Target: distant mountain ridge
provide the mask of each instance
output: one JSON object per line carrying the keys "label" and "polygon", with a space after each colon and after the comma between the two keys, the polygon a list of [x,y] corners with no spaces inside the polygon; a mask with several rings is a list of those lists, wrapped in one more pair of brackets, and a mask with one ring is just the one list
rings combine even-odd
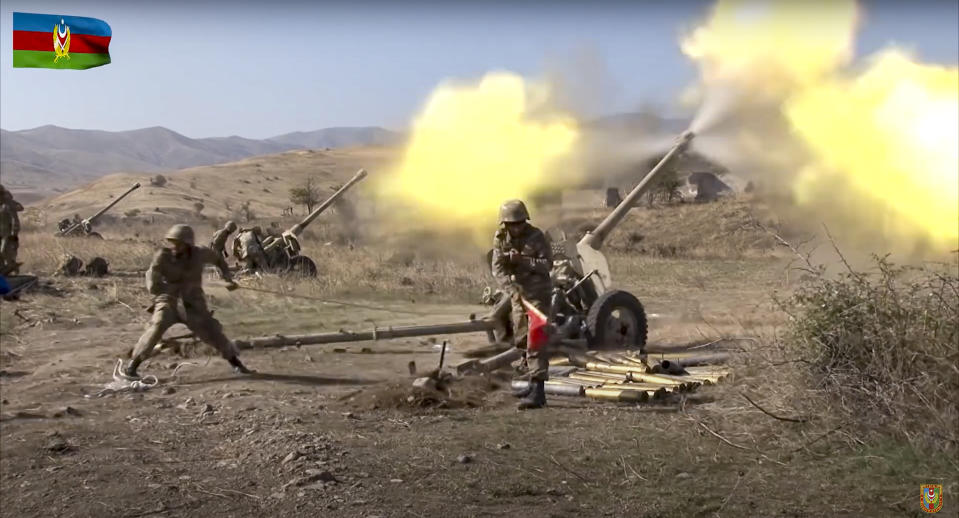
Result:
{"label": "distant mountain ridge", "polygon": [[0,175],[4,184],[24,190],[35,190],[48,193],[72,187],[114,172],[157,172],[230,162],[253,156],[277,153],[294,149],[331,148],[390,145],[399,141],[401,134],[377,127],[354,127],[328,128],[310,132],[296,132],[261,140],[251,139],[236,136],[193,139],[161,126],[125,131],[80,130],[47,125],[31,129],[14,131],[0,130]]}

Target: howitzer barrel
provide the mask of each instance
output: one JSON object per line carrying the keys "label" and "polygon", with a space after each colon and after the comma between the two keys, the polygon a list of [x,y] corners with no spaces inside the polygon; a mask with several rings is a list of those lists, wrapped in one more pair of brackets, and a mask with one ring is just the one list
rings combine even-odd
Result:
{"label": "howitzer barrel", "polygon": [[124,198],[131,193],[141,187],[140,183],[135,183],[132,187],[125,192],[112,202],[89,218],[87,218],[87,222],[92,223],[100,216],[109,210],[118,203]]}
{"label": "howitzer barrel", "polygon": [[90,217],[85,219],[82,223],[77,223],[58,233],[61,235],[67,235],[72,233],[84,223],[91,224],[98,218],[113,207],[129,194],[141,187],[141,183],[136,183],[116,199]]}
{"label": "howitzer barrel", "polygon": [[495,325],[491,321],[483,320],[474,320],[466,322],[451,324],[397,327],[361,332],[354,332],[344,331],[307,335],[296,335],[284,336],[280,335],[261,337],[235,341],[237,347],[242,349],[282,347],[292,345],[310,345],[353,342],[447,334],[482,332],[494,329]]}
{"label": "howitzer barrel", "polygon": [[288,232],[298,236],[303,230],[308,225],[331,205],[351,187],[366,177],[367,173],[364,169],[360,169],[351,179],[326,200],[309,214],[301,221],[289,229]]}
{"label": "howitzer barrel", "polygon": [[695,135],[692,131],[686,131],[680,136],[678,141],[674,146],[633,189],[597,227],[586,235],[580,242],[596,250],[600,248],[606,238],[645,192],[652,181],[672,160],[675,156],[682,152],[689,144]]}

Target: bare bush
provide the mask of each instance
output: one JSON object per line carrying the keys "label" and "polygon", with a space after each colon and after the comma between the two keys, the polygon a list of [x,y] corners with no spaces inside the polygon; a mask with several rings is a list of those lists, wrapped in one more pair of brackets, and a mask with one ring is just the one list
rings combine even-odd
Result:
{"label": "bare bush", "polygon": [[954,449],[959,441],[955,396],[959,391],[959,373],[957,369],[959,333],[959,274],[954,265],[947,267],[929,265],[921,267],[897,266],[884,257],[873,256],[875,272],[856,271],[846,263],[846,272],[834,277],[826,276],[824,267],[808,264],[806,281],[788,299],[778,301],[791,318],[789,333],[790,342],[808,362],[814,379],[822,381],[829,392],[837,397],[843,411],[860,423],[884,433],[905,438],[918,446],[931,445],[945,449]]}

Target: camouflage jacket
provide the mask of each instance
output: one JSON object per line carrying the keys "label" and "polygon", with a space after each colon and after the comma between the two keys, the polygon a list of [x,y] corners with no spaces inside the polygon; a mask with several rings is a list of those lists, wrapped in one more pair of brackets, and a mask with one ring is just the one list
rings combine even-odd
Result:
{"label": "camouflage jacket", "polygon": [[549,292],[551,288],[550,273],[552,266],[552,251],[548,239],[541,230],[531,225],[527,224],[520,235],[512,238],[503,226],[495,233],[492,258],[492,272],[499,284],[506,289],[518,287],[524,292],[537,293]]}
{"label": "camouflage jacket", "polygon": [[0,203],[0,237],[5,237],[18,236],[20,229],[20,222],[18,212],[23,210],[23,206],[19,203],[15,201],[12,197],[6,196]]}
{"label": "camouflage jacket", "polygon": [[168,248],[163,248],[156,252],[146,274],[146,287],[151,294],[159,298],[161,297],[173,302],[178,298],[186,300],[197,297],[203,297],[202,280],[204,266],[208,264],[216,266],[219,270],[223,279],[227,281],[232,281],[231,273],[223,256],[206,247],[191,246],[184,254],[178,255]]}
{"label": "camouflage jacket", "polygon": [[213,251],[225,256],[229,255],[226,249],[226,243],[231,233],[231,232],[225,229],[220,229],[213,234],[210,247]]}
{"label": "camouflage jacket", "polygon": [[259,249],[262,250],[264,245],[263,245],[261,236],[252,228],[243,228],[238,231],[237,235],[234,239],[232,248],[234,256],[239,259],[245,259],[250,251]]}

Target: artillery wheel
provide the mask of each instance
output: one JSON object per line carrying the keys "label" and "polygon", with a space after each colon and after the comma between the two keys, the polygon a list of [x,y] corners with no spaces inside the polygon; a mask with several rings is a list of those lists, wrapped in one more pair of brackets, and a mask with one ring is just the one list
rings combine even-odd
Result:
{"label": "artillery wheel", "polygon": [[637,298],[628,292],[617,290],[613,290],[600,295],[590,307],[586,317],[586,322],[589,332],[589,344],[591,348],[628,347],[638,347],[643,351],[646,345],[648,329],[646,316],[643,306]]}
{"label": "artillery wheel", "polygon": [[317,273],[317,268],[314,262],[309,257],[303,256],[296,256],[292,258],[291,257],[289,266],[287,270],[287,274],[304,277],[316,277]]}

